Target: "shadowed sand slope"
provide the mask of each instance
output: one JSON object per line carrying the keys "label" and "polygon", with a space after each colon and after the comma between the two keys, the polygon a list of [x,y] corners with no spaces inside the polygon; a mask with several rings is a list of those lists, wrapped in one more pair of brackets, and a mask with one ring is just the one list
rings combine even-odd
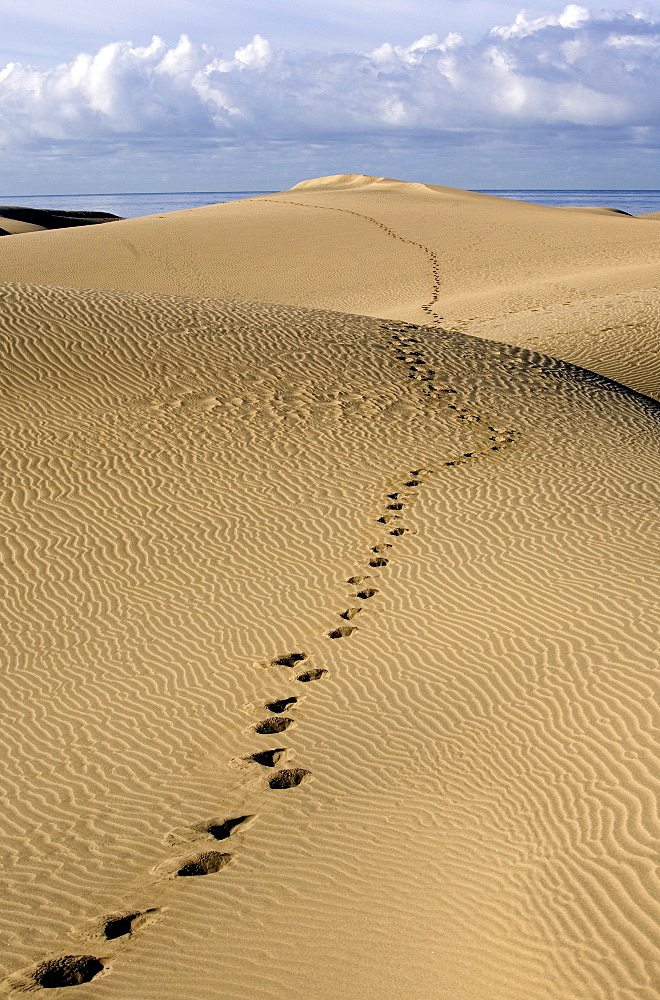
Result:
{"label": "shadowed sand slope", "polygon": [[28,208],[18,206],[0,206],[0,225],[3,235],[21,234],[38,231],[85,226],[113,221],[117,221],[120,217],[104,212],[54,210]]}
{"label": "shadowed sand slope", "polygon": [[274,302],[435,324],[552,354],[604,374],[647,394],[660,395],[659,309],[660,229],[653,218],[634,218],[614,211],[550,208],[449,188],[351,174],[304,182],[281,194],[99,226],[23,235],[0,245],[0,278],[5,280]]}
{"label": "shadowed sand slope", "polygon": [[651,744],[657,640],[657,542],[658,406],[602,378],[538,354],[436,329],[294,306],[215,302],[191,297],[1,285],[4,473],[1,611],[4,637],[2,754],[3,962],[6,990],[72,984],[79,1000],[431,1000],[653,1000],[657,995],[657,778]]}

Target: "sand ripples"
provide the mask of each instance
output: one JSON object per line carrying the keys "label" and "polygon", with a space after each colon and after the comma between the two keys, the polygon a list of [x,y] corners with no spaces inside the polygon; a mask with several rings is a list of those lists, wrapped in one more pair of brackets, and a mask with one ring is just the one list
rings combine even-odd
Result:
{"label": "sand ripples", "polygon": [[[646,484],[658,461],[649,401],[550,359],[432,329],[322,312],[177,298],[4,286],[5,490],[1,611],[5,632],[2,815],[7,973],[92,977],[75,996],[236,998],[406,995],[569,1000],[653,996],[653,851],[658,824],[651,740],[654,630],[653,495]],[[82,963],[89,951],[105,968]]]}

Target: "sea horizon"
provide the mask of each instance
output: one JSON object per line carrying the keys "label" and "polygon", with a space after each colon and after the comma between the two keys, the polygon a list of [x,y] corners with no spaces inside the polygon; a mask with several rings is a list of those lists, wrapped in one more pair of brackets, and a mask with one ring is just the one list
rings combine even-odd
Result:
{"label": "sea horizon", "polygon": [[[152,192],[104,192],[85,194],[0,195],[0,204],[39,208],[55,208],[74,211],[103,211],[127,218],[184,210],[253,197],[279,193],[275,190],[245,190],[238,191]],[[533,189],[467,189],[480,193],[553,207],[608,207],[633,215],[637,215],[660,211],[660,189]]]}

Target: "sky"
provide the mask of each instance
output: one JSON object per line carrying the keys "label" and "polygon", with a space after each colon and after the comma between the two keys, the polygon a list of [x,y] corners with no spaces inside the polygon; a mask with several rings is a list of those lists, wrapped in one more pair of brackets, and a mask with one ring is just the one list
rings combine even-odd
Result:
{"label": "sky", "polygon": [[305,178],[340,173],[360,173],[467,188],[660,188],[660,2],[602,7],[539,0],[527,6],[484,0],[288,0],[280,5],[271,0],[118,0],[101,4],[94,0],[0,0],[0,195],[59,194],[146,191],[232,191],[284,189]]}

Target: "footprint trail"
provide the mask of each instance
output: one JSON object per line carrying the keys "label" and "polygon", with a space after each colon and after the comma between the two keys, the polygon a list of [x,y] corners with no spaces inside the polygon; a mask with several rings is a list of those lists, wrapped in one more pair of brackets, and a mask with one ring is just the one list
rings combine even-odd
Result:
{"label": "footprint trail", "polygon": [[[360,617],[361,629],[369,617],[369,602],[380,593],[381,578],[396,557],[396,541],[384,541],[382,535],[400,541],[411,529],[406,522],[409,512],[423,497],[423,489],[441,481],[440,477],[468,462],[484,459],[514,444],[520,435],[461,405],[456,388],[444,383],[426,362],[418,340],[412,335],[418,328],[410,324],[384,323],[381,328],[389,337],[386,344],[407,375],[431,402],[461,421],[475,424],[475,438],[467,451],[438,460],[435,469],[421,468],[407,470],[384,497],[381,512],[374,522],[378,535],[365,558],[365,566],[345,581],[353,589],[350,597],[357,602],[336,613],[337,620],[320,636],[320,640],[359,642],[359,627],[348,623]],[[99,917],[72,936],[115,943],[113,955],[69,954],[48,958],[7,978],[5,986],[20,991],[68,987],[90,982],[98,976],[110,972],[112,960],[138,931],[163,916],[163,907],[154,905],[146,908],[120,911]],[[306,767],[295,765],[275,770],[280,764],[288,762],[293,753],[289,747],[258,749],[231,762],[250,769],[253,765],[268,772],[263,788],[275,791],[296,789],[310,781],[313,773]],[[216,876],[234,861],[234,855],[220,851],[206,850],[165,860],[151,871],[161,883],[183,878]],[[253,814],[207,820],[168,834],[163,841],[171,848],[201,839],[225,841],[257,817]],[[300,696],[287,693],[264,701],[261,708],[271,714],[251,724],[247,730],[257,737],[281,734],[297,724],[295,718],[287,713],[299,706]],[[323,680],[330,675],[327,668],[314,665],[308,652],[299,650],[277,654],[271,659],[255,666],[274,671],[292,671],[291,683],[304,684]],[[424,246],[399,236],[374,218],[359,216],[383,229],[390,236],[418,247],[426,254],[434,276],[432,299],[422,307],[438,324],[441,319],[433,309],[439,294],[439,266],[435,254]],[[379,571],[378,587],[373,585],[371,570]]]}

